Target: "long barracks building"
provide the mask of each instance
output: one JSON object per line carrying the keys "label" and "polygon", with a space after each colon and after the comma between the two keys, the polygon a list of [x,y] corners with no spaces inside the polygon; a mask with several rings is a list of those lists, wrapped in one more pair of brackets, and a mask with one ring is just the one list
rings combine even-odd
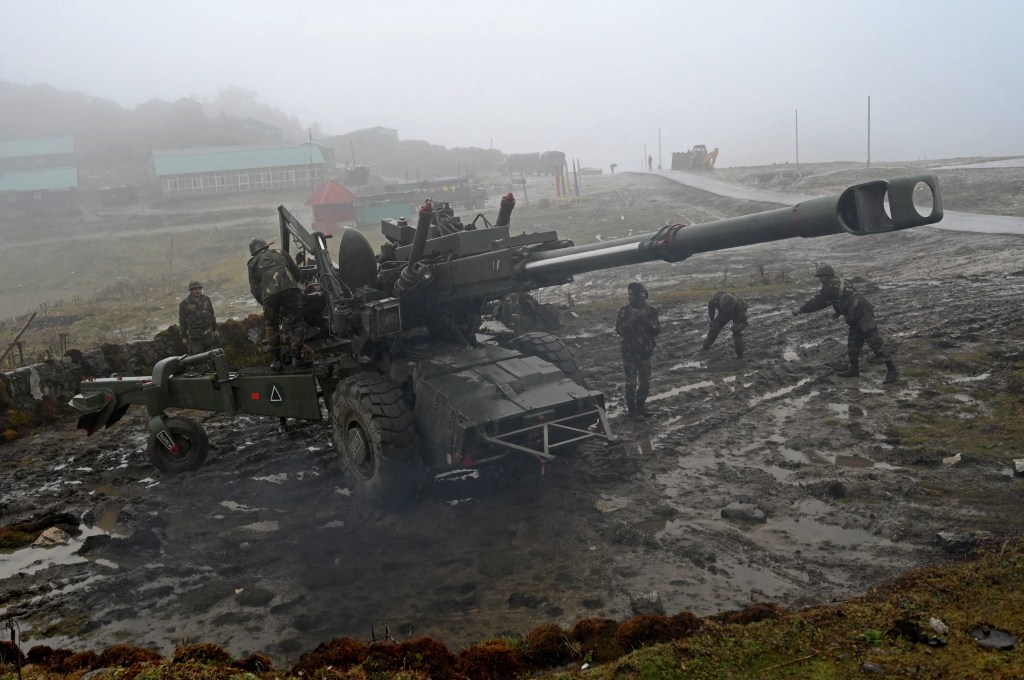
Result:
{"label": "long barracks building", "polygon": [[312,188],[320,185],[329,177],[334,165],[334,149],[314,143],[268,147],[242,147],[152,152],[153,169],[163,196],[174,197],[247,192],[286,188]]}

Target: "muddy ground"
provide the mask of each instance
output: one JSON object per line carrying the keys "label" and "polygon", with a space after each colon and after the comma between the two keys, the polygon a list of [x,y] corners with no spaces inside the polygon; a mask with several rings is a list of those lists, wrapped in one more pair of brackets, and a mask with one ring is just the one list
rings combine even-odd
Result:
{"label": "muddy ground", "polygon": [[[899,429],[921,415],[968,423],[987,407],[980,396],[1001,390],[1000,375],[1024,353],[1022,237],[916,229],[893,235],[787,241],[700,255],[678,265],[657,264],[578,277],[573,285],[543,294],[550,301],[597,302],[568,314],[561,336],[574,347],[589,384],[605,392],[619,445],[591,445],[543,470],[531,463],[434,480],[418,507],[396,515],[365,509],[350,495],[325,426],[303,425],[281,433],[276,420],[199,414],[214,446],[206,465],[194,474],[163,475],[145,459],[145,421],[137,408],[111,430],[86,438],[71,427],[0,446],[1,525],[48,513],[66,513],[81,531],[67,546],[0,552],[0,607],[16,615],[26,643],[92,649],[123,641],[169,651],[184,640],[220,643],[237,656],[258,650],[283,663],[333,637],[433,636],[456,648],[502,633],[524,632],[544,622],[568,626],[584,615],[623,619],[650,608],[708,614],[766,600],[791,608],[854,596],[912,567],[958,557],[977,536],[1012,537],[1024,531],[1023,479],[1012,475],[1013,452],[999,433],[980,432],[991,455],[963,455],[956,465],[942,463],[958,451],[904,442]],[[540,181],[514,215],[515,226],[555,228],[579,242],[777,207],[715,197],[649,174],[588,178],[581,204],[537,208],[550,191]],[[823,260],[854,277],[868,295],[903,374],[898,384],[882,386],[883,366],[865,360],[861,379],[842,379],[832,373],[845,357],[845,326],[827,312],[793,317],[788,312],[816,291],[812,267]],[[636,424],[624,417],[618,343],[612,331],[615,309],[633,278],[647,283],[664,328],[655,357],[650,421]],[[681,291],[734,288],[750,303],[746,358],[734,359],[727,331],[707,354],[698,352],[707,325],[705,297]],[[1003,214],[1019,214],[1021,181],[1017,169],[1004,173],[998,194]],[[945,204],[958,210],[978,209],[979,200],[953,182]],[[757,171],[721,173],[726,179],[755,182]]]}

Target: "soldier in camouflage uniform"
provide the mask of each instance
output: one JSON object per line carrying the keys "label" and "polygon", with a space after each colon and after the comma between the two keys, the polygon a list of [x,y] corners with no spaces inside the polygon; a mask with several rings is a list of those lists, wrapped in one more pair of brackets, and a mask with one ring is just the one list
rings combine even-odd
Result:
{"label": "soldier in camouflage uniform", "polygon": [[[271,367],[280,371],[286,358],[295,366],[301,362],[301,339],[296,334],[298,322],[301,318],[301,293],[298,283],[301,273],[294,261],[287,253],[271,249],[266,241],[256,238],[249,243],[250,259],[247,263],[250,289],[257,302],[263,305],[266,336],[272,359]],[[286,352],[282,352],[282,335],[286,346]]]}
{"label": "soldier in camouflage uniform", "polygon": [[884,361],[886,366],[885,384],[893,383],[898,379],[899,373],[889,353],[885,349],[883,339],[878,330],[874,317],[872,304],[854,288],[851,282],[836,276],[833,268],[828,264],[818,267],[815,274],[823,286],[818,293],[800,307],[793,310],[793,315],[817,311],[832,305],[836,317],[843,316],[849,328],[847,349],[850,363],[849,367],[837,374],[842,377],[859,377],[859,360],[864,343],[874,352],[876,358]]}
{"label": "soldier in camouflage uniform", "polygon": [[744,347],[742,332],[748,325],[746,313],[747,309],[747,303],[739,297],[725,291],[718,291],[713,295],[708,304],[709,326],[707,335],[702,346],[703,351],[709,350],[725,326],[731,322],[734,348],[737,359],[743,357]]}
{"label": "soldier in camouflage uniform", "polygon": [[192,281],[189,285],[189,295],[182,300],[179,305],[179,327],[182,338],[186,345],[188,354],[198,354],[218,347],[220,336],[212,303],[209,297],[203,294],[203,285],[197,281]]}
{"label": "soldier in camouflage uniform", "polygon": [[628,285],[629,304],[620,309],[617,316],[615,330],[622,337],[621,349],[625,378],[625,395],[629,416],[634,420],[642,420],[652,415],[645,404],[650,389],[651,361],[656,342],[655,338],[660,332],[661,328],[657,310],[647,303],[648,293],[645,287],[636,281]]}

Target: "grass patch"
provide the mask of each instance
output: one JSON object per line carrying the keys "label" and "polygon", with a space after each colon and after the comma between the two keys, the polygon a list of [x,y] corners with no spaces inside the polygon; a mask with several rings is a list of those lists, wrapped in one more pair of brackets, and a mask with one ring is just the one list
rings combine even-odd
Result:
{"label": "grass patch", "polygon": [[[983,625],[1021,636],[1020,610],[1024,607],[1024,539],[987,545],[968,560],[913,571],[859,598],[840,604],[820,606],[758,620],[749,624],[721,623],[729,617],[703,619],[703,625],[689,627],[683,638],[644,647],[602,665],[593,666],[577,644],[570,666],[580,670],[530,674],[530,678],[610,680],[616,678],[663,680],[698,678],[795,678],[818,680],[858,677],[870,671],[897,678],[984,678],[1004,679],[1024,677],[1024,650],[1020,645],[1004,651],[982,648],[970,634]],[[107,678],[143,677],[162,680],[201,680],[207,678],[257,678],[279,680],[289,677],[377,678],[381,680],[436,677],[487,677],[499,680],[525,677],[529,652],[521,636],[511,635],[481,643],[461,652],[457,669],[452,664],[454,658],[439,642],[426,649],[424,639],[376,647],[351,641],[349,654],[340,653],[341,639],[317,648],[325,651],[317,661],[310,655],[294,669],[273,670],[264,662],[256,673],[222,653],[212,664],[204,654],[201,663],[194,650],[206,650],[212,645],[191,644],[189,656],[178,650],[174,659],[155,662],[127,675],[123,669],[109,668]],[[78,677],[82,672],[62,673],[39,663],[22,670],[22,678],[45,680]],[[75,634],[83,620],[67,619],[45,631],[52,634]],[[0,665],[0,680],[18,678],[13,664]],[[437,672],[409,671],[413,659],[416,667]],[[470,667],[487,673],[465,674]]]}
{"label": "grass patch", "polygon": [[[980,459],[1006,463],[1024,448],[1024,363],[1004,361],[996,348],[989,343],[936,353],[927,343],[904,343],[900,354],[910,354],[915,362],[904,373],[924,385],[916,400],[914,409],[891,428],[902,445],[943,455],[958,452]],[[976,378],[951,383],[950,374]]]}

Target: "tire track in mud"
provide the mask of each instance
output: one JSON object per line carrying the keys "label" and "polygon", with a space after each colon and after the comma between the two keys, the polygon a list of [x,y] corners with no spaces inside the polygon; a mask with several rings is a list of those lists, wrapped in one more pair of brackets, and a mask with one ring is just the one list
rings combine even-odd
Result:
{"label": "tire track in mud", "polygon": [[[901,545],[885,535],[872,513],[839,505],[856,470],[842,469],[842,460],[874,467],[868,456],[888,446],[885,421],[864,418],[890,409],[892,399],[913,399],[913,389],[882,389],[880,367],[865,362],[863,378],[850,382],[832,376],[833,369],[845,363],[845,324],[830,325],[825,313],[789,321],[788,310],[805,300],[787,295],[772,302],[756,299],[758,320],[752,317],[747,360],[730,359],[731,345],[720,341],[705,357],[686,349],[698,346],[704,332],[697,322],[699,314],[663,308],[664,319],[678,319],[677,328],[666,327],[658,352],[650,402],[656,405],[657,423],[623,427],[631,432],[635,455],[642,456],[647,489],[631,492],[643,501],[630,509],[641,518],[622,522],[635,529],[636,539],[660,556],[675,555],[674,569],[691,575],[682,579],[648,578],[649,587],[671,593],[677,583],[689,588],[671,602],[681,608],[743,606],[736,592],[797,604],[819,599],[824,589],[836,594],[860,587],[867,579],[888,577],[922,557],[920,546]],[[870,295],[878,307],[908,297],[927,300],[921,310],[905,314],[889,334],[898,337],[934,314],[927,293],[944,296],[934,304],[948,303],[951,295],[967,306],[992,297],[988,286],[968,291],[924,285],[900,285]],[[764,526],[724,526],[717,511],[736,501],[762,508],[769,519]],[[615,363],[614,348],[600,355],[598,347],[615,348],[617,342],[611,336],[587,339],[585,353],[597,363]],[[985,325],[1005,312],[1015,295],[1007,291],[976,324]],[[905,491],[917,479],[917,473],[899,469],[891,474]],[[846,430],[841,437],[818,424],[832,420]],[[790,443],[788,433],[796,428],[811,445]],[[685,359],[664,369],[665,356]],[[639,558],[623,569],[642,572]],[[619,396],[622,390],[613,383],[606,391]],[[732,588],[716,581],[728,577]],[[631,533],[620,526],[618,535]]]}

